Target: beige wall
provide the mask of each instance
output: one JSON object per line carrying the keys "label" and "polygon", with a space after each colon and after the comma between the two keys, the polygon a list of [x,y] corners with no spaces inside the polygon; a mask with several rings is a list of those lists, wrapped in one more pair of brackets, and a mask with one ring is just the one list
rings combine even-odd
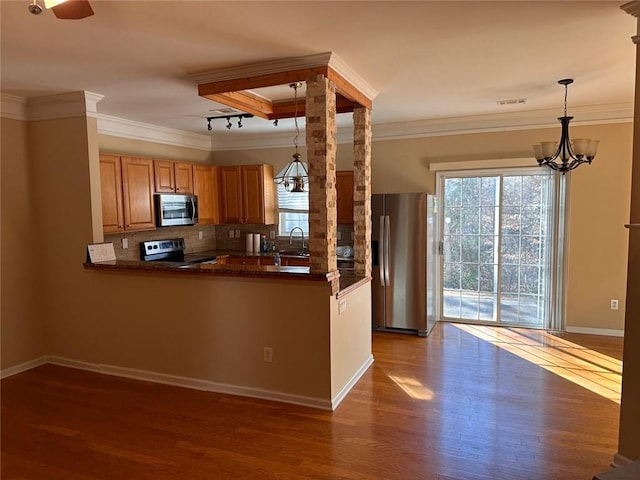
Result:
{"label": "beige wall", "polygon": [[39,260],[37,253],[39,233],[34,202],[32,196],[34,188],[32,178],[32,167],[28,158],[27,123],[3,118],[0,123],[2,140],[0,153],[1,169],[1,246],[2,250],[0,258],[1,280],[1,363],[2,369],[34,360],[46,354],[44,322],[40,309],[42,289]]}
{"label": "beige wall", "polygon": [[[587,137],[600,139],[600,149],[593,165],[583,166],[571,173],[568,269],[567,314],[566,321],[567,327],[623,331],[628,234],[622,225],[628,222],[631,172],[632,123],[621,123],[587,126],[571,126],[572,138]],[[529,146],[544,140],[559,139],[560,128],[555,128],[458,135],[387,141],[374,141],[372,148],[372,181],[373,193],[426,191],[435,192],[435,173],[429,170],[430,163],[531,157],[532,166],[536,165]],[[277,172],[290,159],[292,148],[213,152],[213,164],[273,163]],[[343,144],[338,147],[338,169],[349,169],[353,158],[351,145]],[[616,311],[609,310],[612,297],[620,300],[620,309]]]}
{"label": "beige wall", "polygon": [[[352,380],[355,372],[372,360],[371,341],[372,332],[371,325],[371,283],[368,283],[339,298],[331,297],[331,330],[330,334],[331,342],[331,395],[334,400],[340,395],[347,384]],[[343,312],[339,314],[339,304],[343,300],[346,306]]]}
{"label": "beige wall", "polygon": [[124,138],[103,134],[99,134],[98,139],[99,149],[101,153],[110,153],[148,157],[178,161],[209,163],[212,155],[210,151],[192,148],[169,145],[145,141]]}

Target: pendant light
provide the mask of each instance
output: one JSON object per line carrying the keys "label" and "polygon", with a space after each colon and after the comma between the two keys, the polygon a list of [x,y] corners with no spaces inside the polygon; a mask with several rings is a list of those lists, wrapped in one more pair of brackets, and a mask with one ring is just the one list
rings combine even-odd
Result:
{"label": "pendant light", "polygon": [[583,163],[591,164],[597,152],[599,140],[595,140],[583,138],[571,141],[569,135],[569,124],[573,117],[567,115],[567,88],[573,81],[573,79],[563,79],[558,81],[559,84],[564,86],[565,91],[564,98],[564,115],[558,118],[561,124],[561,137],[559,143],[553,142],[543,142],[533,146],[535,158],[540,166],[545,165],[563,174],[576,168]]}
{"label": "pendant light", "polygon": [[293,160],[282,169],[274,178],[275,184],[282,184],[287,192],[296,193],[301,193],[307,191],[306,186],[308,182],[308,169],[306,164],[300,160],[301,155],[298,152],[298,144],[299,130],[297,118],[298,111],[297,108],[297,90],[302,86],[302,82],[297,82],[289,85],[294,91],[294,105],[295,111],[294,115],[295,131],[294,143],[295,149],[293,156]]}

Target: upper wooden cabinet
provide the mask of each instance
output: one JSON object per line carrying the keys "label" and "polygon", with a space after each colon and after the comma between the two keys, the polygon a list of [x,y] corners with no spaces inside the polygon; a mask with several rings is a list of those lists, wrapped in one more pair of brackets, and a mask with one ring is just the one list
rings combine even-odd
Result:
{"label": "upper wooden cabinet", "polygon": [[268,224],[276,224],[275,186],[273,182],[273,166],[266,164],[259,165],[231,166],[219,167],[221,203],[221,219],[223,223]]}
{"label": "upper wooden cabinet", "polygon": [[218,171],[217,167],[206,165],[193,165],[193,180],[194,194],[198,196],[199,224],[216,224],[220,223],[220,210],[218,190]]}
{"label": "upper wooden cabinet", "polygon": [[103,233],[118,233],[124,231],[123,200],[122,199],[122,175],[120,157],[116,155],[100,154],[100,171],[102,210]]}
{"label": "upper wooden cabinet", "polygon": [[155,192],[167,193],[194,194],[193,172],[192,164],[183,162],[176,162],[164,160],[154,160]]}
{"label": "upper wooden cabinet", "polygon": [[155,221],[153,197],[154,189],[154,167],[152,159],[145,158],[121,156],[123,199],[125,230],[146,230],[155,229]]}
{"label": "upper wooden cabinet", "polygon": [[337,204],[337,223],[339,224],[354,225],[354,182],[353,171],[336,171],[336,178]]}

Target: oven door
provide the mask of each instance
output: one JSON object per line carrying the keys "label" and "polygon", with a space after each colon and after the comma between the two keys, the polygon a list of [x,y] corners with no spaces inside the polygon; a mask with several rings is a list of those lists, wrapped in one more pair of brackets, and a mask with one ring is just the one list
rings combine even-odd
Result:
{"label": "oven door", "polygon": [[198,211],[197,196],[192,195],[170,194],[155,194],[156,208],[156,226],[165,226],[194,225],[198,222]]}

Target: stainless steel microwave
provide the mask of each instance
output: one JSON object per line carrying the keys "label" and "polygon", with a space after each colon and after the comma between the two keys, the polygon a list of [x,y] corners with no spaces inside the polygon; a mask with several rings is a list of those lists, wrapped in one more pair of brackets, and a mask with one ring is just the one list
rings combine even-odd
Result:
{"label": "stainless steel microwave", "polygon": [[156,226],[171,226],[194,225],[198,222],[198,207],[197,196],[193,195],[177,194],[159,194],[155,194]]}

